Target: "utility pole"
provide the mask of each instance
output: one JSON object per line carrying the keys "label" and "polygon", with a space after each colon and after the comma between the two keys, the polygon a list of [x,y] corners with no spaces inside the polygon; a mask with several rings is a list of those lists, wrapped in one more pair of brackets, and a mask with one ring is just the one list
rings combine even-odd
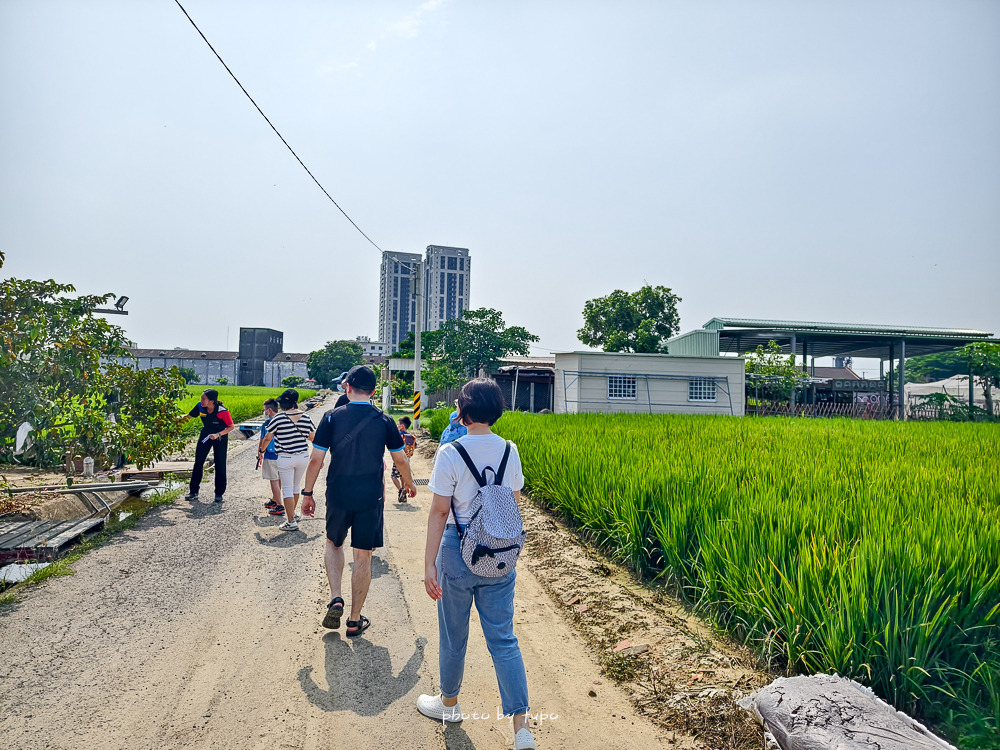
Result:
{"label": "utility pole", "polygon": [[420,422],[422,382],[420,377],[421,369],[421,339],[423,303],[422,281],[423,277],[422,261],[417,261],[414,265],[412,277],[414,286],[413,295],[415,302],[415,338],[414,361],[414,384],[413,419],[415,428],[419,428]]}

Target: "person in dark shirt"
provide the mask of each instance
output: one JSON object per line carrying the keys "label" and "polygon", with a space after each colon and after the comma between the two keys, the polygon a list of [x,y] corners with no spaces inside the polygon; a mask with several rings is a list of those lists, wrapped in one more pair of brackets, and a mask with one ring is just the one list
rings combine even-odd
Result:
{"label": "person in dark shirt", "polygon": [[338,629],[345,605],[342,595],[342,581],[345,558],[343,547],[349,530],[354,561],[351,579],[352,599],[346,634],[350,637],[358,636],[369,627],[371,621],[360,613],[371,582],[371,560],[373,549],[383,546],[384,450],[389,449],[394,464],[401,474],[403,487],[411,498],[417,494],[404,450],[404,442],[393,420],[371,405],[370,399],[377,380],[371,369],[358,365],[349,372],[343,384],[350,403],[325,413],[317,427],[313,442],[313,448],[304,483],[302,512],[307,515],[314,511],[313,488],[327,455],[331,453],[331,464],[327,474],[325,563],[332,596],[323,624],[326,628]]}
{"label": "person in dark shirt", "polygon": [[203,424],[196,447],[195,460],[190,483],[189,492],[185,499],[191,501],[197,500],[205,461],[210,451],[214,453],[215,487],[215,502],[222,502],[227,485],[226,468],[226,461],[228,445],[228,435],[235,427],[229,411],[219,400],[217,389],[205,389],[202,394],[200,402],[182,419],[201,417]]}

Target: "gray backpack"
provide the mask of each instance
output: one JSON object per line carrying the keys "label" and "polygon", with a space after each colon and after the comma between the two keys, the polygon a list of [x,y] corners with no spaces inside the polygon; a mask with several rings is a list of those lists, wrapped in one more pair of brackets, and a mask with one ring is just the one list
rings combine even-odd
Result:
{"label": "gray backpack", "polygon": [[[471,506],[471,517],[464,530],[459,525],[452,498],[452,510],[459,533],[461,555],[468,568],[474,573],[483,577],[500,577],[513,571],[524,544],[526,534],[513,490],[502,483],[512,445],[508,441],[498,470],[486,466],[481,474],[459,440],[452,443],[480,486]],[[494,472],[493,484],[487,483],[486,471]]]}

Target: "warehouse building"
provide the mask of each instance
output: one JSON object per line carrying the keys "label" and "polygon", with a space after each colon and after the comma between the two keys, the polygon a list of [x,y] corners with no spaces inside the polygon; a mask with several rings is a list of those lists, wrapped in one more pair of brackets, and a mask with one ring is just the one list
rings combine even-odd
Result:
{"label": "warehouse building", "polygon": [[[130,348],[139,370],[176,367],[192,369],[199,377],[198,384],[207,386],[220,384],[280,387],[281,380],[291,375],[308,378],[307,363],[309,354],[283,352],[283,333],[274,329],[258,328],[240,328],[240,351],[196,350],[182,348],[162,349]],[[132,365],[133,361],[126,358],[118,358],[119,364]]]}

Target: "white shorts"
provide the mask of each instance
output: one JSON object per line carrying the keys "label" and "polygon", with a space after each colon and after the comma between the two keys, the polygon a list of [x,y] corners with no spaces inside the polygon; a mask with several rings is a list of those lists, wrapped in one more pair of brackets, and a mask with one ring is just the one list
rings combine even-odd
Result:
{"label": "white shorts", "polygon": [[271,481],[278,480],[279,476],[276,459],[268,459],[266,458],[262,460],[261,470],[263,479]]}
{"label": "white shorts", "polygon": [[282,498],[288,498],[300,494],[301,483],[305,475],[309,460],[308,451],[297,454],[289,454],[279,453],[277,461],[277,467],[282,489]]}

